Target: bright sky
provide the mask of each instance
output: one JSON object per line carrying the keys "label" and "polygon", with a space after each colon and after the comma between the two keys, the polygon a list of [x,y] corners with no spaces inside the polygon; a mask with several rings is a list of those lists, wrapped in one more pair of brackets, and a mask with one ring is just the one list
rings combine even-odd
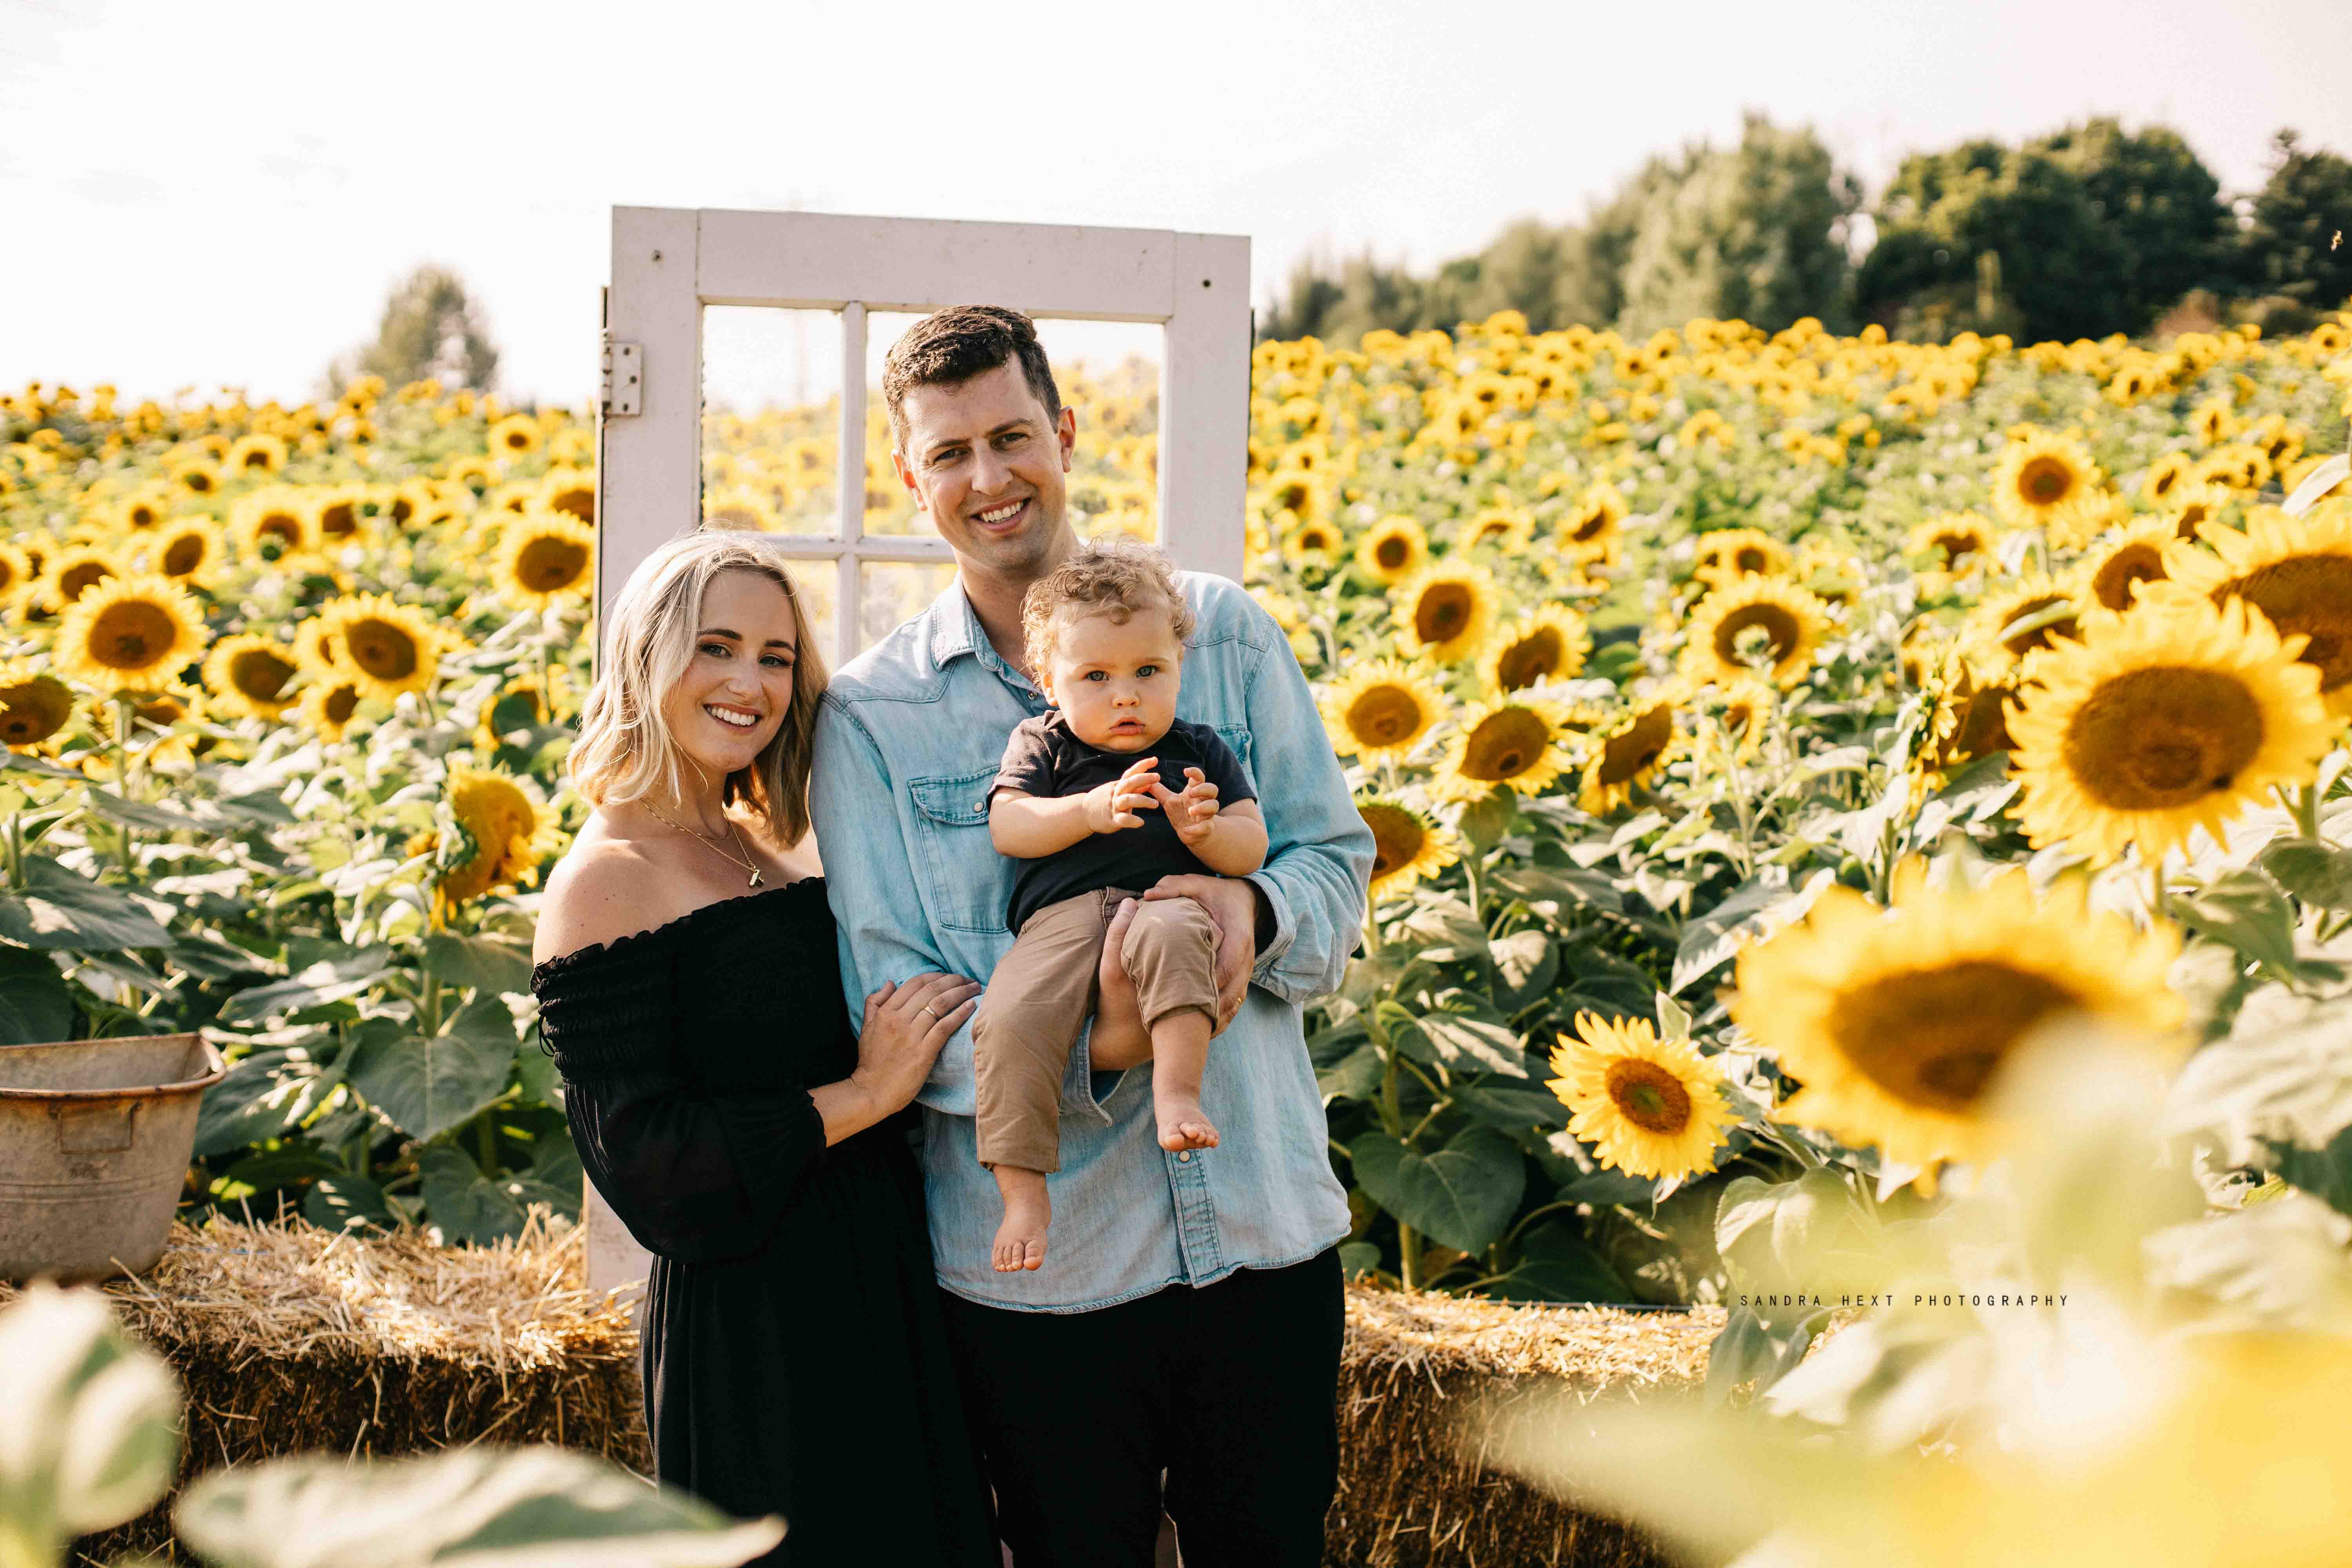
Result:
{"label": "bright sky", "polygon": [[1256,299],[1266,300],[1301,255],[1374,251],[1423,265],[1479,247],[1512,216],[1574,217],[1654,150],[1736,136],[1744,106],[1814,127],[1874,188],[1906,153],[1985,133],[2011,141],[2097,111],[2174,124],[2231,190],[2258,184],[2275,128],[2352,153],[2352,6],[2344,0],[1785,0],[1629,5],[1199,0],[1177,6],[667,4],[621,7],[408,0],[394,7],[163,0],[0,0],[0,383],[113,381],[131,395],[241,384],[254,396],[306,397],[328,358],[370,336],[389,285],[422,259],[457,268],[487,306],[507,395],[580,402],[592,385],[613,204],[727,206],[1166,227],[1251,235]]}

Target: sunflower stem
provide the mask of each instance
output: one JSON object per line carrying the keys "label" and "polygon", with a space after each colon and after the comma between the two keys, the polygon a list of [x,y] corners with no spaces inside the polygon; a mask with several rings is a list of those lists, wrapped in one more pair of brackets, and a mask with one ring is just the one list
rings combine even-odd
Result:
{"label": "sunflower stem", "polygon": [[[117,797],[125,802],[131,800],[130,775],[131,769],[130,741],[133,715],[131,700],[119,691],[115,696],[114,752]],[[133,829],[128,820],[117,823],[122,868],[127,877],[135,878]]]}
{"label": "sunflower stem", "polygon": [[2292,808],[2301,837],[2315,843],[2320,841],[2319,820],[2320,787],[2315,779],[2310,784],[2298,787],[2294,793]]}
{"label": "sunflower stem", "polygon": [[1404,1290],[1412,1291],[1420,1289],[1419,1239],[1414,1228],[1400,1220],[1398,1229],[1400,1250],[1400,1275]]}

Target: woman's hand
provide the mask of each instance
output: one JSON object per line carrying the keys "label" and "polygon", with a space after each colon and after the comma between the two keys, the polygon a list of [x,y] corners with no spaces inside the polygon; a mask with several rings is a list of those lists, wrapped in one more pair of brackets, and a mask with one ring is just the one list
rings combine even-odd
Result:
{"label": "woman's hand", "polygon": [[1094,1026],[1088,1040],[1088,1063],[1097,1071],[1118,1071],[1139,1066],[1152,1058],[1152,1041],[1140,1016],[1139,1001],[1132,981],[1124,967],[1122,954],[1123,941],[1138,910],[1138,900],[1129,899],[1121,901],[1107,929],[1098,972],[1098,993]]}
{"label": "woman's hand", "polygon": [[976,982],[955,975],[929,972],[881,988],[866,998],[857,1066],[848,1081],[870,1100],[877,1121],[913,1100],[943,1045],[972,1013],[981,986]]}

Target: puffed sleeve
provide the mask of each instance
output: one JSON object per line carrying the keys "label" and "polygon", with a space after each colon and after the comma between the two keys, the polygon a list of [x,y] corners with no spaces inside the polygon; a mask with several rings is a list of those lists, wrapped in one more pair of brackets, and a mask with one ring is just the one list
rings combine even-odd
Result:
{"label": "puffed sleeve", "polygon": [[805,1088],[712,1096],[692,1084],[678,1069],[676,1054],[678,1013],[670,955],[643,943],[584,951],[541,964],[533,976],[543,1037],[564,1080],[566,1109],[574,1142],[590,1179],[633,1236],[651,1252],[676,1262],[719,1262],[756,1253],[821,1162],[826,1146],[823,1120]]}

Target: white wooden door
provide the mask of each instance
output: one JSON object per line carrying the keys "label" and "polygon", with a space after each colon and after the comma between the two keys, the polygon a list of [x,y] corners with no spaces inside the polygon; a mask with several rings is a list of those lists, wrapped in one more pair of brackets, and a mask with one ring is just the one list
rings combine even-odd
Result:
{"label": "white wooden door", "polygon": [[[1138,229],[867,217],[803,213],[614,207],[606,314],[606,389],[599,428],[597,624],[630,573],[661,542],[700,525],[704,505],[704,308],[765,307],[837,315],[841,363],[835,516],[829,531],[779,536],[786,552],[835,577],[833,668],[854,657],[874,631],[860,610],[866,574],[899,562],[952,567],[950,548],[934,533],[871,532],[866,523],[866,410],[868,315],[976,302],[1009,306],[1040,319],[1154,323],[1161,329],[1156,516],[1160,542],[1179,566],[1238,578],[1242,572],[1251,340],[1248,238]],[[644,1278],[648,1261],[591,1186],[587,1194],[589,1284],[599,1290]]]}

